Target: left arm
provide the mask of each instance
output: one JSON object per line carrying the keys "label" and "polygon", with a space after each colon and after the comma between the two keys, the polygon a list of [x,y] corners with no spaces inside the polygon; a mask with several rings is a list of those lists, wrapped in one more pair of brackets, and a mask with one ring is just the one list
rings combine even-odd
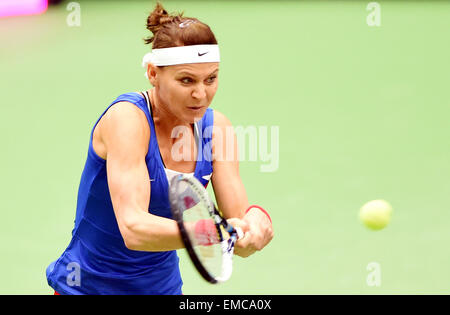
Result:
{"label": "left arm", "polygon": [[239,173],[239,164],[237,148],[237,140],[229,120],[221,113],[214,111],[214,124],[212,140],[213,168],[213,174],[211,179],[215,195],[219,208],[222,212],[225,218],[237,218],[242,219],[249,204],[246,192]]}
{"label": "left arm", "polygon": [[246,191],[239,174],[239,161],[237,140],[230,121],[221,113],[214,111],[214,124],[212,140],[213,166],[213,174],[211,179],[218,206],[225,218],[234,218],[243,219],[243,224],[235,220],[234,222],[230,220],[230,224],[241,225],[248,225],[249,231],[246,233],[244,238],[236,243],[236,254],[243,257],[246,257],[265,247],[270,242],[273,237],[273,233],[272,224],[266,215],[258,209],[252,209],[246,213],[245,212],[249,205]]}

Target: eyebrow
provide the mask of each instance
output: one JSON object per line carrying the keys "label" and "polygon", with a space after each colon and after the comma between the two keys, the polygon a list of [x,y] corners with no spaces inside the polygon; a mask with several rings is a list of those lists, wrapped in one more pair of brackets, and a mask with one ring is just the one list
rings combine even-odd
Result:
{"label": "eyebrow", "polygon": [[[197,77],[196,75],[188,71],[184,70],[176,74],[177,76],[180,75],[188,75],[193,77]],[[219,68],[216,69],[207,76],[209,76],[219,71]]]}

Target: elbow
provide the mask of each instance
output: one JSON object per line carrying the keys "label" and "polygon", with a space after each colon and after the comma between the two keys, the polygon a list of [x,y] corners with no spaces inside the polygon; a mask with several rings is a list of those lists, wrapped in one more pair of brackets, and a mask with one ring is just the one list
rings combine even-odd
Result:
{"label": "elbow", "polygon": [[130,235],[123,235],[122,233],[122,235],[126,248],[130,250],[136,251],[140,250],[141,246],[139,245],[141,245],[136,238]]}
{"label": "elbow", "polygon": [[136,232],[137,228],[137,222],[134,222],[130,220],[126,221],[119,224],[119,229],[125,245],[127,249],[132,250],[142,250],[142,243],[139,239]]}

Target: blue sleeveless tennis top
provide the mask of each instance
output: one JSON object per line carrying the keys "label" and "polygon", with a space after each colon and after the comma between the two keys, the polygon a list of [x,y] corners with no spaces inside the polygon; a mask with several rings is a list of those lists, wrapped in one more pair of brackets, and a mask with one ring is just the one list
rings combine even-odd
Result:
{"label": "blue sleeveless tennis top", "polygon": [[[61,294],[155,294],[160,295],[167,294],[182,295],[182,281],[179,268],[179,260],[176,251],[158,252],[133,251],[126,247],[118,227],[111,200],[107,182],[106,162],[95,153],[92,144],[92,137],[95,126],[110,107],[119,102],[126,101],[134,104],[144,112],[149,124],[151,133],[146,162],[151,181],[151,196],[148,211],[152,214],[172,219],[168,193],[168,182],[163,162],[158,145],[149,102],[140,93],[128,93],[119,96],[103,113],[97,121],[91,131],[87,158],[79,186],[75,222],[70,243],[62,255],[48,266],[46,272],[48,283],[54,290]],[[198,154],[194,175],[206,188],[212,173],[211,143],[213,120],[213,109],[208,109],[202,119],[195,124],[194,132],[197,140]]]}

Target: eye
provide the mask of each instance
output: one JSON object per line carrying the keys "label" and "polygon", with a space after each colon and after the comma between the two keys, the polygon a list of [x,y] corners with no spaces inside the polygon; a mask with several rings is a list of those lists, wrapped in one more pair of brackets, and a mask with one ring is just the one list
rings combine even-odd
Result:
{"label": "eye", "polygon": [[207,80],[207,83],[211,84],[214,83],[214,82],[217,77],[218,76],[211,76],[213,77],[209,77]]}
{"label": "eye", "polygon": [[192,79],[188,77],[185,77],[179,80],[183,83],[186,84],[192,83],[193,81]]}

